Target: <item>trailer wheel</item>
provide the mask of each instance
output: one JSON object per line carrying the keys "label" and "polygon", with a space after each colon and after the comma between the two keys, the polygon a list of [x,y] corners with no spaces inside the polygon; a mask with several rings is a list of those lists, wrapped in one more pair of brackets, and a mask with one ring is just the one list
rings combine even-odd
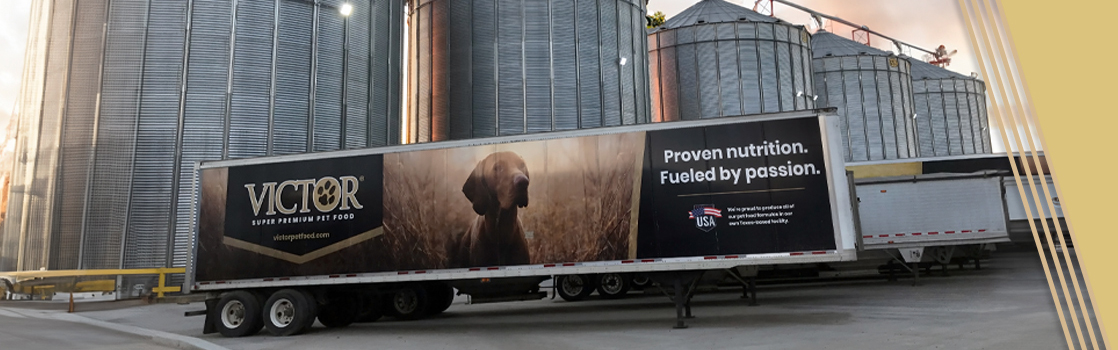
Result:
{"label": "trailer wheel", "polygon": [[455,296],[454,292],[454,288],[442,283],[434,283],[427,285],[427,293],[431,299],[430,306],[427,313],[432,316],[439,314],[447,310],[453,302]]}
{"label": "trailer wheel", "polygon": [[599,294],[605,298],[613,299],[622,298],[627,294],[631,287],[628,277],[624,275],[615,273],[607,273],[599,275],[597,290]]}
{"label": "trailer wheel", "polygon": [[564,300],[572,302],[582,300],[591,294],[594,290],[593,282],[589,275],[561,275],[556,277],[556,282],[557,286],[556,291]]}
{"label": "trailer wheel", "polygon": [[244,291],[234,291],[221,297],[213,310],[217,316],[211,318],[220,334],[226,337],[241,337],[251,335],[260,331],[263,326],[262,322],[260,301],[254,294]]}
{"label": "trailer wheel", "polygon": [[317,305],[315,300],[309,293],[292,289],[284,289],[276,292],[269,297],[264,307],[264,327],[272,334],[276,336],[287,336],[299,334],[309,329],[316,317]]}
{"label": "trailer wheel", "polygon": [[427,309],[431,306],[429,295],[424,287],[418,284],[415,284],[406,286],[386,295],[384,299],[385,305],[384,311],[398,320],[415,320],[426,316]]}
{"label": "trailer wheel", "polygon": [[329,303],[325,305],[318,315],[318,321],[328,328],[341,328],[346,327],[355,322],[360,315],[360,310],[358,300],[355,296],[347,295],[340,295],[332,297]]}
{"label": "trailer wheel", "polygon": [[363,303],[356,322],[363,323],[375,322],[376,321],[383,317],[384,311],[382,299],[378,296],[368,296],[363,299]]}
{"label": "trailer wheel", "polygon": [[641,275],[633,275],[630,281],[632,287],[638,289],[642,289],[646,288],[651,285],[651,280],[647,276]]}

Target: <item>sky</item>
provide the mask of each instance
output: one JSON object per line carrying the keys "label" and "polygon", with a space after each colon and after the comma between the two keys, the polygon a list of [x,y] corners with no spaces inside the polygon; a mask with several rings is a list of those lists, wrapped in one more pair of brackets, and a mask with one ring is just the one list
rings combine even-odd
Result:
{"label": "sky", "polygon": [[[948,50],[959,50],[948,69],[966,75],[979,70],[975,56],[970,47],[966,26],[955,0],[792,0],[796,4],[855,23],[867,26],[871,29],[910,44],[932,51],[940,45],[945,45]],[[695,4],[698,0],[649,0],[649,14],[660,10],[669,18]],[[806,13],[783,4],[774,3],[776,16],[786,21],[815,28],[811,18]],[[896,52],[896,48],[886,40],[874,36],[871,40],[871,45],[883,50]],[[833,22],[831,30],[840,36],[851,38],[851,27]],[[726,0],[747,8],[753,8],[756,0]],[[915,57],[923,57],[921,52],[905,53]]]}
{"label": "sky", "polygon": [[0,11],[0,130],[7,126],[9,115],[15,104],[18,95],[23,63],[30,13],[31,0],[4,0],[5,5],[4,11]]}
{"label": "sky", "polygon": [[[914,45],[932,49],[942,44],[959,51],[949,68],[965,75],[978,70],[974,55],[970,48],[965,26],[955,0],[795,0],[800,5],[863,25]],[[7,125],[10,113],[13,109],[18,95],[28,28],[31,0],[4,0],[5,11],[0,12],[0,128]],[[650,0],[649,12],[663,11],[669,18],[697,2],[696,0]],[[777,16],[787,21],[799,24],[811,25],[810,17],[796,9],[777,3],[775,7]],[[871,40],[872,45],[885,50],[896,51],[890,43],[877,37]],[[851,28],[835,23],[832,29],[838,34],[849,37]],[[754,0],[728,0],[751,9],[754,4]],[[911,53],[916,57],[921,57],[919,53]]]}

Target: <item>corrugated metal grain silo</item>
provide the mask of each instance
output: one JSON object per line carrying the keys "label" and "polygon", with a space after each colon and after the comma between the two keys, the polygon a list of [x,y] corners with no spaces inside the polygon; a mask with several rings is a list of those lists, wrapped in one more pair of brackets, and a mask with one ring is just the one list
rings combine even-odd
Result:
{"label": "corrugated metal grain silo", "polygon": [[354,7],[349,17],[338,12],[343,0],[36,0],[30,49],[43,51],[42,57],[31,57],[23,82],[24,87],[41,87],[37,97],[31,95],[21,103],[14,178],[10,192],[10,209],[0,234],[0,270],[39,269],[137,268],[186,265],[190,248],[194,165],[196,161],[275,155],[399,144],[400,87],[404,13],[402,1],[347,0]]}
{"label": "corrugated metal grain silo", "polygon": [[648,36],[653,121],[707,118],[808,109],[815,107],[811,68],[810,32],[803,28],[722,0],[702,0],[667,21]]}
{"label": "corrugated metal grain silo", "polygon": [[959,74],[914,58],[910,58],[915,119],[919,156],[924,157],[987,153],[992,153],[992,148],[988,124],[985,86],[984,82],[976,78]]}
{"label": "corrugated metal grain silo", "polygon": [[421,142],[641,123],[649,121],[645,26],[646,0],[408,0],[410,14],[407,131],[407,141]]}
{"label": "corrugated metal grain silo", "polygon": [[847,161],[862,161],[911,158],[917,156],[914,122],[912,118],[914,110],[909,61],[902,57],[820,30],[812,36],[813,68],[815,91],[819,96],[816,104],[821,107],[836,107],[842,120],[844,131],[844,154]]}

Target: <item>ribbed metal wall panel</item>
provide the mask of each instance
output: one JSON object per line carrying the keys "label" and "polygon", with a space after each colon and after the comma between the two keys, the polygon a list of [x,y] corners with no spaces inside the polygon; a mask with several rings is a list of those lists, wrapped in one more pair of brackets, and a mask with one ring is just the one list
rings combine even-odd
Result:
{"label": "ribbed metal wall panel", "polygon": [[226,0],[193,0],[187,58],[186,89],[183,111],[180,116],[182,128],[178,135],[181,153],[177,155],[177,180],[174,195],[174,206],[179,209],[174,213],[174,224],[175,250],[172,264],[179,266],[183,247],[188,246],[192,231],[193,217],[190,211],[192,195],[190,183],[194,176],[194,165],[196,161],[221,159],[225,150],[227,93],[229,88],[230,60],[233,29],[233,2]]}
{"label": "ribbed metal wall panel", "polygon": [[78,0],[76,17],[71,16],[76,0],[36,0],[21,100],[17,153],[21,158],[13,175],[11,213],[20,219],[7,221],[0,233],[0,269],[186,266],[192,246],[194,165],[196,161],[304,152],[315,149],[355,148],[399,142],[399,93],[402,2],[355,0],[353,16],[344,17],[337,11],[342,1],[258,0]]}
{"label": "ribbed metal wall panel", "polygon": [[549,18],[549,0],[525,0],[523,10],[524,52],[525,118],[526,125],[522,129],[527,132],[536,132],[553,130],[553,118],[548,117],[553,114],[552,89],[553,84],[551,70],[552,63],[550,55],[551,49],[550,40],[551,36],[550,25],[534,25],[533,18]]}
{"label": "ribbed metal wall panel", "polygon": [[74,23],[74,37],[65,122],[62,126],[61,161],[59,167],[59,180],[56,198],[62,199],[57,202],[55,215],[57,243],[57,269],[78,269],[83,223],[93,151],[93,141],[97,111],[97,99],[100,86],[100,70],[103,52],[104,33],[108,1],[83,0],[77,3],[77,16]]}
{"label": "ribbed metal wall panel", "polygon": [[370,31],[368,44],[370,53],[369,69],[371,73],[369,104],[369,121],[368,146],[378,146],[399,144],[401,139],[401,86],[403,76],[402,72],[403,18],[404,14],[402,1],[376,1],[368,0],[372,2],[371,11]]}
{"label": "ribbed metal wall panel", "polygon": [[343,20],[336,10],[325,8],[320,8],[317,19],[317,37],[316,41],[317,65],[317,71],[314,102],[313,137],[313,151],[326,151],[339,149],[341,145],[341,131],[342,117],[341,113],[342,83]]}
{"label": "ribbed metal wall panel", "polygon": [[136,138],[136,146],[128,224],[124,253],[124,268],[139,268],[165,266],[171,237],[171,224],[173,196],[171,184],[175,182],[174,171],[184,53],[187,3],[175,0],[151,0],[146,41],[144,71]]}
{"label": "ribbed metal wall panel", "polygon": [[284,49],[276,51],[275,93],[273,123],[273,153],[279,155],[305,152],[309,150],[309,98],[310,94],[312,33],[314,5],[299,1],[281,1],[279,3],[279,22],[277,40],[278,46]]}
{"label": "ribbed metal wall panel", "polygon": [[985,113],[986,105],[985,86],[980,80],[967,78],[951,78],[947,79],[919,79],[913,81],[913,95],[915,106],[917,135],[920,142],[920,157],[959,155],[966,154],[991,153],[989,132]]}
{"label": "ribbed metal wall panel", "polygon": [[[525,106],[524,86],[525,82],[524,71],[524,26],[523,1],[497,1],[497,35],[496,39],[497,49],[497,107],[498,135],[524,133]],[[424,74],[428,70],[424,65],[420,65],[421,88],[430,78]],[[423,26],[419,38],[421,47],[426,47],[425,43],[430,42],[423,34],[423,29],[432,30],[429,26]],[[431,120],[436,120],[441,117],[432,115]],[[421,91],[420,98],[425,97]],[[434,22],[428,21],[428,25]]]}
{"label": "ribbed metal wall panel", "polygon": [[660,29],[648,35],[650,60],[658,61],[660,66],[652,69],[653,92],[655,102],[653,120],[662,121],[720,117],[814,108],[813,92],[808,62],[811,56],[807,31],[801,27],[783,23],[769,23],[741,20],[737,22],[706,22],[674,28]]}
{"label": "ribbed metal wall panel", "polygon": [[345,148],[366,148],[369,144],[369,80],[370,47],[366,44],[370,42],[370,8],[368,0],[351,1],[354,15],[347,18],[344,27],[347,52],[344,53],[346,60],[346,93],[345,100],[346,130],[343,134]]}
{"label": "ribbed metal wall panel", "polygon": [[243,158],[265,156],[268,151],[270,95],[272,75],[273,32],[276,5],[274,0],[236,0],[234,39],[232,70],[232,93],[229,104],[228,158]]}
{"label": "ribbed metal wall panel", "polygon": [[[618,60],[624,58],[626,63],[618,66],[620,77],[619,85],[620,99],[620,109],[621,115],[620,120],[616,120],[616,124],[632,125],[638,122],[637,115],[647,115],[645,110],[648,104],[646,99],[647,93],[643,92],[637,92],[642,81],[637,78],[636,73],[641,72],[648,73],[648,66],[644,59],[647,55],[646,51],[639,46],[645,39],[639,35],[634,35],[634,32],[642,33],[641,25],[644,21],[635,22],[634,7],[628,6],[617,6],[617,34]],[[625,54],[631,52],[638,53],[634,55]],[[646,117],[645,122],[651,121]],[[635,67],[643,67],[644,69],[639,69]],[[631,91],[635,93],[625,93]]]}
{"label": "ribbed metal wall panel", "polygon": [[136,147],[136,127],[140,93],[147,19],[148,2],[143,0],[115,0],[110,2],[102,93],[95,151],[90,193],[91,200],[87,208],[86,229],[83,241],[81,268],[120,268],[122,261],[121,253],[122,240],[126,230],[133,169],[133,157]]}
{"label": "ribbed metal wall panel", "polygon": [[647,61],[644,57],[644,1],[610,0],[493,0],[483,1],[409,1],[411,25],[415,34],[408,56],[415,64],[408,77],[414,84],[408,95],[409,138],[412,142],[479,137],[648,122]]}
{"label": "ribbed metal wall panel", "polygon": [[29,33],[22,82],[18,98],[21,108],[13,117],[18,118],[17,125],[20,135],[16,140],[16,146],[14,156],[14,165],[9,193],[9,206],[0,241],[0,270],[10,271],[20,269],[21,245],[24,238],[23,220],[29,213],[25,204],[31,198],[28,193],[30,184],[34,179],[34,161],[37,157],[38,131],[46,67],[47,45],[50,32],[50,21],[52,2],[43,0],[35,0],[32,4],[29,25]]}
{"label": "ribbed metal wall panel", "polygon": [[27,233],[24,240],[23,259],[23,267],[28,269],[53,268],[56,262],[50,258],[52,247],[57,248],[57,235],[52,234],[53,219],[52,215],[40,215],[52,211],[57,199],[55,190],[57,177],[57,167],[59,158],[60,134],[65,107],[70,63],[74,2],[70,0],[58,0],[51,10],[50,26],[51,39],[47,48],[50,52],[47,57],[45,83],[43,90],[41,116],[39,122],[38,154],[34,162],[35,179],[30,185],[29,215],[23,223]]}
{"label": "ribbed metal wall panel", "polygon": [[602,126],[608,126],[621,125],[621,100],[619,64],[620,56],[618,45],[618,26],[620,25],[617,13],[618,1],[599,1],[598,4],[600,13],[599,20],[600,27],[599,32],[600,48],[600,63],[602,70],[602,93],[603,111]]}
{"label": "ribbed metal wall panel", "polygon": [[[860,45],[821,31],[813,40],[819,41],[818,35],[826,35],[827,45],[826,53],[814,47],[813,71],[815,90],[819,95],[817,105],[823,107],[836,107],[844,129],[845,156],[847,161],[860,161],[913,158],[917,156],[915,127],[911,118],[914,103],[908,60],[865,46],[859,54],[845,55],[830,55],[835,40],[844,41],[839,45]],[[858,46],[840,47],[839,50],[849,50]]]}

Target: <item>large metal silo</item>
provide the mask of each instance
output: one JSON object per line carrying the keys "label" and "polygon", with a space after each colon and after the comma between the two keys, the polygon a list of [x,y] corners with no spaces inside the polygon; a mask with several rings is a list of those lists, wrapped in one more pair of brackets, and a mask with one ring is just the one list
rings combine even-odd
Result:
{"label": "large metal silo", "polygon": [[821,107],[836,107],[842,120],[845,158],[849,161],[861,161],[910,158],[917,156],[917,152],[913,113],[913,103],[909,60],[821,30],[812,36],[813,68],[815,90],[819,97],[816,104]]}
{"label": "large metal silo", "polygon": [[985,153],[992,153],[992,148],[988,124],[985,88],[985,83],[976,78],[959,74],[914,58],[910,58],[916,130],[919,156],[924,157]]}
{"label": "large metal silo", "polygon": [[815,107],[811,68],[810,33],[803,28],[722,0],[702,0],[664,23],[648,36],[653,121],[707,118],[808,109]]}
{"label": "large metal silo", "polygon": [[0,232],[0,270],[98,268],[136,268],[186,265],[191,243],[194,162],[399,144],[400,87],[404,13],[402,1],[347,0],[354,8],[348,17],[338,12],[343,0],[35,0],[30,53],[22,84],[28,93],[18,112],[17,156],[10,194],[11,211]]}
{"label": "large metal silo", "polygon": [[413,142],[435,141],[641,123],[649,121],[645,26],[646,0],[408,0],[410,33],[408,86],[407,139]]}

